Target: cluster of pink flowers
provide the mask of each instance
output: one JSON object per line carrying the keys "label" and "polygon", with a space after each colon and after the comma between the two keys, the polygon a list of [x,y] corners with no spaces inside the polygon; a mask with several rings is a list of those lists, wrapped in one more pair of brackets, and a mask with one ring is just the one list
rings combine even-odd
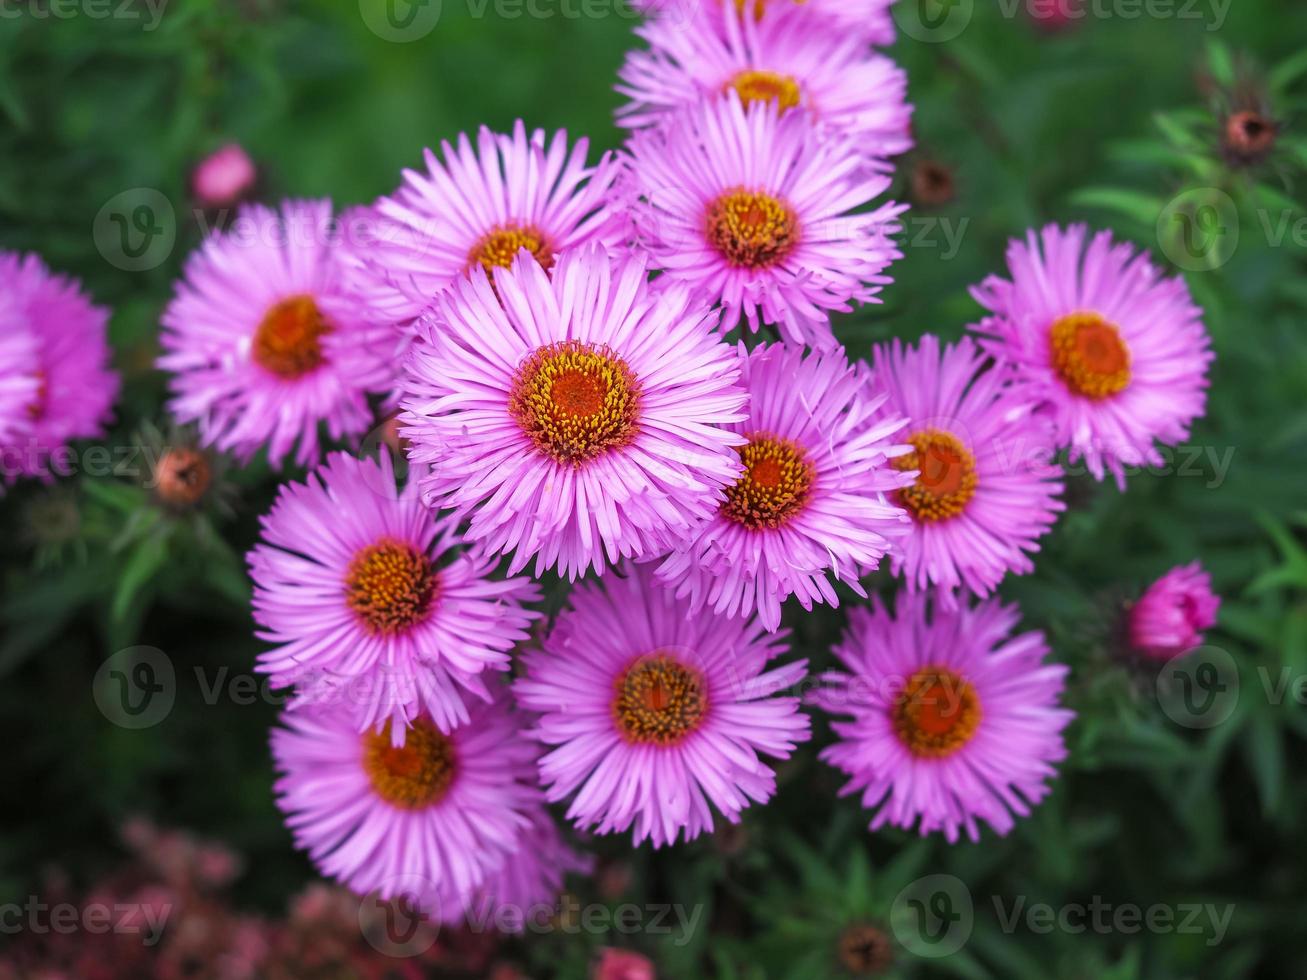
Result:
{"label": "cluster of pink flowers", "polygon": [[[295,839],[324,873],[359,891],[411,898],[445,919],[553,900],[565,872],[587,867],[548,814],[558,802],[577,829],[666,845],[692,839],[776,794],[775,765],[811,736],[807,705],[832,714],[836,742],[822,753],[873,813],[870,822],[976,839],[983,823],[1002,835],[1048,792],[1072,713],[1061,705],[1067,675],[1038,631],[1018,632],[1019,611],[992,595],[1007,574],[1024,574],[1064,507],[1058,451],[1124,487],[1126,468],[1158,462],[1156,443],[1180,441],[1203,410],[1210,343],[1185,285],[1106,233],[1050,226],[1010,245],[1007,270],[973,289],[987,315],[959,342],[888,343],[851,360],[832,331],[831,315],[874,301],[889,282],[902,206],[885,199],[895,156],[911,147],[903,72],[873,46],[893,36],[885,2],[669,3],[649,3],[652,18],[620,73],[627,146],[590,163],[586,141],[516,127],[447,142],[375,205],[336,214],[328,201],[246,206],[192,256],[163,318],[161,367],[171,376],[172,412],[212,448],[315,466],[305,481],[285,483],[249,556],[264,672],[297,695],[273,737],[278,800]],[[816,695],[802,696],[808,663],[790,658],[783,606],[834,605],[882,566],[902,580],[896,602],[857,608]],[[1132,611],[1131,642],[1153,655],[1187,650],[1214,619],[1216,602],[1195,571],[1155,587]],[[37,339],[21,328],[0,338],[6,360],[32,359],[26,374],[0,376],[0,435],[10,441],[34,426],[32,406],[61,402],[61,370],[92,371],[93,343],[41,368]],[[53,292],[85,336],[104,319],[63,282],[5,259],[0,274]],[[376,455],[323,454],[322,441],[356,441],[397,413],[407,469],[399,472],[384,444]],[[578,584],[550,623],[533,606],[548,573]],[[78,417],[40,431],[49,440],[86,432],[105,408],[80,401]],[[506,681],[513,651],[526,643],[514,681]]]}

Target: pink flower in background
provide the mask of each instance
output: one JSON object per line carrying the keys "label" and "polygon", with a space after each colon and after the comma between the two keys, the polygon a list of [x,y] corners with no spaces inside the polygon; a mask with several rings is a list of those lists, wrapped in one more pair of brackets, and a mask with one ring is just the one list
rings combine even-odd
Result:
{"label": "pink flower in background", "polygon": [[1084,9],[1084,0],[1028,0],[1026,7],[1031,18],[1037,27],[1050,33],[1069,29],[1077,26],[1087,15]]}
{"label": "pink flower in background", "polygon": [[391,735],[402,744],[406,726],[423,713],[444,733],[469,720],[468,696],[490,700],[483,670],[508,670],[510,649],[527,637],[527,627],[538,614],[522,605],[539,598],[539,588],[525,579],[498,580],[490,577],[496,562],[477,550],[465,550],[455,518],[437,516],[420,501],[415,482],[397,492],[389,454],[383,451],[378,462],[336,452],[304,483],[285,483],[269,513],[262,520],[262,542],[249,553],[249,566],[255,586],[253,605],[260,638],[279,645],[259,657],[257,670],[270,674],[276,687],[299,684],[301,701],[327,701],[359,731],[390,726]]}
{"label": "pink flower in background", "polygon": [[612,153],[605,153],[593,167],[586,164],[588,139],[577,139],[570,148],[564,130],[548,138],[542,129],[529,133],[519,119],[510,135],[496,134],[482,126],[474,142],[462,133],[455,146],[442,142],[440,160],[429,150],[425,151],[425,172],[405,170],[403,184],[392,194],[375,202],[372,246],[354,253],[359,288],[370,308],[394,322],[409,321],[422,312],[440,292],[476,268],[493,275],[508,267],[520,250],[526,249],[545,270],[551,269],[559,254],[593,240],[612,250],[626,238],[625,221],[611,191],[621,168]]}
{"label": "pink flower in background", "polygon": [[600,950],[591,973],[592,980],[656,980],[656,973],[653,963],[643,955],[629,950],[606,947]]}
{"label": "pink flower in background", "polygon": [[1128,617],[1128,633],[1130,645],[1137,651],[1151,658],[1166,659],[1189,652],[1204,643],[1203,631],[1215,625],[1221,599],[1212,592],[1210,575],[1195,561],[1187,565],[1176,567],[1150,585],[1138,601],[1130,607]]}
{"label": "pink flower in background", "polygon": [[683,25],[659,18],[635,30],[651,48],[631,51],[619,73],[618,91],[632,100],[618,111],[618,123],[631,129],[662,125],[679,113],[735,94],[746,104],[777,103],[782,114],[801,109],[813,119],[819,132],[847,136],[866,160],[882,162],[912,148],[906,74],[886,56],[870,50],[857,35],[832,31],[828,22],[794,4],[790,9],[768,14],[761,22],[731,14],[724,16],[709,3],[692,24]]}
{"label": "pink flower in background", "polygon": [[191,179],[192,192],[197,202],[204,208],[220,208],[232,206],[244,199],[252,189],[258,177],[255,165],[243,147],[236,143],[230,143],[215,151],[201,161],[194,169]]}
{"label": "pink flower in background", "polygon": [[389,326],[372,323],[369,312],[347,288],[329,201],[287,201],[279,212],[257,205],[243,206],[228,232],[211,235],[190,259],[162,319],[160,368],[172,374],[170,410],[180,423],[197,422],[202,442],[247,460],[264,446],[274,467],[296,446],[295,462],[308,465],[319,456],[319,428],[324,422],[332,440],[363,433],[373,421],[366,393],[388,391],[393,387],[398,342]]}
{"label": "pink flower in background", "polygon": [[954,843],[962,830],[978,841],[981,820],[1003,835],[1049,792],[1048,783],[1066,752],[1061,733],[1074,714],[1058,706],[1069,670],[1063,665],[1043,663],[1049,650],[1040,631],[1011,635],[1020,613],[994,599],[931,612],[925,593],[899,592],[895,615],[874,596],[872,607],[851,610],[848,630],[833,651],[848,671],[826,673],[814,703],[844,720],[831,721],[839,741],[822,751],[822,758],[851,777],[841,794],[860,793],[863,806],[875,811],[869,829],[888,825],[909,829],[917,825],[922,836],[939,830]]}
{"label": "pink flower in background", "polygon": [[715,29],[724,33],[726,17],[746,15],[756,21],[769,23],[773,20],[784,17],[803,18],[830,34],[844,38],[854,38],[861,42],[888,45],[894,43],[896,32],[890,9],[895,0],[635,0],[633,6],[649,16],[684,30],[701,26],[700,16],[707,16]]}
{"label": "pink flower in background", "polygon": [[518,705],[540,716],[532,734],[552,749],[538,763],[550,802],[571,798],[567,814],[580,828],[609,834],[633,828],[633,843],[651,840],[655,847],[692,839],[713,828],[713,808],[733,824],[747,805],[766,802],[775,793],[775,774],[759,755],[784,759],[811,734],[797,697],[775,696],[804,679],[806,660],[768,669],[772,660],[786,651],[785,635],[768,635],[756,619],[691,614],[690,608],[655,581],[647,566],[626,566],[620,573],[577,585],[540,649],[523,655],[524,673],[513,685]]}
{"label": "pink flower in background", "polygon": [[893,496],[912,518],[912,531],[891,554],[896,573],[903,573],[910,588],[939,587],[946,602],[962,587],[981,597],[992,591],[1009,571],[1022,575],[1034,569],[1030,554],[1039,550],[1038,539],[1050,530],[1064,506],[1058,498],[1063,488],[1060,469],[1050,463],[1051,435],[1047,421],[1032,417],[1031,406],[1006,385],[1003,371],[986,367],[986,358],[969,338],[942,348],[937,337],[926,334],[917,347],[905,347],[898,341],[875,348],[872,390],[887,393],[886,412],[908,418],[908,426],[897,438],[910,444],[913,451],[891,461],[895,469],[916,471],[915,482]]}
{"label": "pink flower in background", "polygon": [[362,894],[376,893],[383,900],[405,895],[438,918],[450,909],[460,909],[521,845],[540,800],[533,765],[538,748],[523,737],[505,697],[473,706],[468,723],[445,735],[424,717],[416,722],[402,748],[394,745],[388,731],[360,734],[347,714],[317,706],[288,710],[272,733],[271,745],[279,776],[275,785],[276,800],[299,847],[307,851],[320,872]]}
{"label": "pink flower in background", "polygon": [[120,385],[119,375],[110,369],[111,355],[107,334],[108,311],[93,304],[76,280],[51,272],[38,255],[0,251],[0,360],[0,434],[8,429],[0,460],[5,476],[27,475],[48,479],[61,467],[52,457],[74,440],[102,436]]}
{"label": "pink flower in background", "polygon": [[864,375],[837,350],[805,357],[803,349],[771,344],[742,355],[744,382],[750,394],[748,418],[730,426],[745,441],[738,451],[744,470],[710,520],[692,529],[657,570],[658,577],[696,609],[708,606],[718,615],[757,616],[769,631],[779,627],[783,600],[794,594],[805,610],[818,603],[839,604],[828,574],[865,596],[857,578],[876,567],[889,548],[908,531],[908,515],[887,496],[913,479],[890,465],[890,456],[903,451],[892,443],[904,419],[880,411],[885,396],[869,396]]}
{"label": "pink flower in background", "polygon": [[1114,243],[1109,232],[1098,232],[1089,243],[1083,224],[1063,229],[1050,224],[1038,236],[1031,230],[1024,242],[1012,241],[1007,252],[1010,280],[991,275],[971,292],[993,314],[971,328],[982,336],[981,346],[996,359],[1010,364],[1027,397],[1052,419],[1058,445],[1069,447],[1072,461],[1082,458],[1097,480],[1110,471],[1124,490],[1125,468],[1164,464],[1153,442],[1174,444],[1188,437],[1190,424],[1204,413],[1208,366],[1213,358],[1201,315],[1181,277],[1168,278],[1130,244]]}
{"label": "pink flower in background", "polygon": [[892,242],[904,207],[891,203],[863,210],[888,190],[888,178],[867,173],[859,150],[847,141],[821,139],[804,112],[780,112],[775,103],[744,104],[734,94],[688,110],[665,130],[638,131],[631,139],[633,215],[637,240],[667,281],[686,284],[704,304],[720,303],[724,309],[722,329],[733,330],[743,317],[755,333],[761,322],[779,325],[788,341],[835,347],[828,314],[875,300],[880,288],[892,280],[883,271],[901,255]]}
{"label": "pink flower in background", "polygon": [[535,559],[535,575],[553,567],[571,580],[628,556],[651,556],[712,512],[739,470],[736,435],[725,427],[743,419],[744,391],[738,386],[739,364],[734,351],[714,335],[715,316],[692,302],[684,286],[652,291],[642,260],[607,255],[594,244],[562,255],[551,276],[526,255],[496,274],[494,289],[483,269],[453,286],[417,324],[418,341],[408,361],[403,435],[411,441],[410,459],[427,469],[420,481],[427,501],[470,517],[469,536],[495,554],[513,554],[510,575]]}

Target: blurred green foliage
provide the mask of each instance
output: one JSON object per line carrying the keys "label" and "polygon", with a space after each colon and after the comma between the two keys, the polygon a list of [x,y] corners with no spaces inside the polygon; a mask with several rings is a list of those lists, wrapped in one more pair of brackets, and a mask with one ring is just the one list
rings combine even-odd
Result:
{"label": "blurred green foliage", "polygon": [[[1123,2],[1058,33],[1039,30],[1019,7],[980,0],[962,34],[940,45],[902,39],[891,52],[908,68],[919,149],[903,163],[895,195],[909,198],[912,167],[931,159],[953,173],[953,199],[914,211],[884,304],[842,319],[836,330],[856,358],[873,342],[932,330],[953,339],[978,312],[966,288],[1001,266],[1006,239],[1044,221],[1089,220],[1174,259],[1177,230],[1202,207],[1230,201],[1224,246],[1187,275],[1217,348],[1208,414],[1170,472],[1133,474],[1126,494],[1079,476],[1070,481],[1071,508],[1048,541],[1035,574],[1003,586],[1073,670],[1071,756],[1052,796],[1009,837],[953,846],[892,831],[868,835],[857,801],[837,799],[838,777],[815,760],[828,730],[781,770],[777,800],[748,812],[742,827],[658,855],[612,838],[593,842],[609,878],[631,874],[617,897],[575,880],[583,901],[702,904],[706,911],[687,943],[651,935],[553,934],[509,947],[533,976],[583,976],[595,946],[629,945],[652,956],[664,977],[844,977],[839,944],[851,925],[892,926],[900,890],[924,874],[956,875],[972,897],[976,927],[961,951],[935,960],[900,949],[893,975],[1028,978],[1304,977],[1307,960],[1289,933],[1307,916],[1307,851],[1296,822],[1307,801],[1306,716],[1292,683],[1307,674],[1307,294],[1302,186],[1307,139],[1298,126],[1307,92],[1307,8],[1281,0],[1240,0],[1215,27],[1211,4],[1174,5],[1208,17],[1122,17]],[[478,124],[559,126],[615,148],[613,79],[634,22],[620,5],[603,17],[504,17],[491,6],[445,2],[437,28],[414,44],[389,43],[370,31],[357,3],[173,0],[151,31],[140,18],[32,17],[45,3],[0,4],[0,248],[36,250],[114,309],[111,333],[126,384],[110,445],[132,444],[143,425],[162,422],[163,379],[152,368],[158,314],[199,231],[185,187],[193,162],[228,140],[240,140],[264,167],[264,193],[363,202],[390,190],[425,147]],[[252,858],[238,894],[251,908],[277,908],[312,875],[273,809],[265,734],[276,712],[268,697],[236,698],[224,684],[249,672],[256,650],[241,562],[279,478],[260,464],[230,475],[236,510],[185,518],[160,510],[142,487],[110,475],[13,488],[0,502],[0,716],[6,724],[7,803],[0,843],[0,901],[29,893],[52,861],[88,880],[120,858],[111,831],[132,812],[228,841]],[[1180,726],[1158,706],[1152,677],[1119,657],[1115,628],[1125,602],[1156,574],[1198,556],[1226,600],[1212,642],[1233,659],[1239,693],[1229,718],[1206,730]],[[140,643],[167,651],[178,674],[178,701],[164,722],[137,732],[110,724],[91,697],[96,670],[110,653]],[[95,249],[93,218],[115,194],[140,187],[161,190],[178,214],[177,246],[158,268],[124,273]],[[1014,902],[1065,908],[1097,899],[1112,905],[1233,905],[1228,931],[1090,929],[1003,927]],[[1222,145],[1223,116],[1251,97],[1282,126],[1275,153],[1252,167],[1232,161]],[[826,666],[842,613],[788,610],[796,652]]]}

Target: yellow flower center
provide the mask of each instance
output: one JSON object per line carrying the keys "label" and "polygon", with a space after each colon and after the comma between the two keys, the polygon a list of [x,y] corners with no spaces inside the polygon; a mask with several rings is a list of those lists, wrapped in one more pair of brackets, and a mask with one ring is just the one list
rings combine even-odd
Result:
{"label": "yellow flower center", "polygon": [[954,517],[962,513],[977,488],[977,477],[974,457],[956,437],[945,431],[929,429],[910,436],[907,441],[913,446],[914,452],[893,459],[890,464],[899,471],[918,470],[919,474],[914,484],[898,491],[897,499],[918,521],[933,522]]}
{"label": "yellow flower center", "polygon": [[440,801],[448,791],[456,773],[456,757],[451,739],[439,732],[428,719],[419,717],[407,731],[404,746],[396,747],[391,744],[390,722],[379,732],[368,732],[363,735],[363,766],[375,793],[386,802],[400,809],[415,810],[428,807]]}
{"label": "yellow flower center", "polygon": [[726,192],[709,205],[706,216],[706,232],[709,241],[732,266],[748,268],[765,268],[783,261],[796,244],[799,232],[797,220],[787,205],[778,199],[765,193],[748,191],[741,188]]}
{"label": "yellow flower center", "polygon": [[791,441],[764,434],[755,434],[749,438],[749,442],[738,450],[746,471],[727,492],[721,509],[725,516],[751,529],[780,527],[801,510],[807,501],[815,476],[816,470],[801,448]]}
{"label": "yellow flower center", "polygon": [[707,700],[702,679],[699,674],[665,654],[654,654],[636,662],[617,679],[612,710],[619,729],[628,741],[639,743],[674,744],[695,730],[701,722],[707,709]]}
{"label": "yellow flower center", "polygon": [[325,362],[321,341],[323,336],[331,331],[331,327],[311,296],[299,295],[280,301],[267,312],[256,331],[252,346],[252,360],[271,373],[287,380],[297,379],[315,370]]}
{"label": "yellow flower center", "polygon": [[509,411],[540,451],[559,463],[580,466],[612,448],[629,444],[638,432],[640,384],[622,358],[608,349],[578,341],[561,341],[541,347],[526,358],[519,367],[510,392]]}
{"label": "yellow flower center", "polygon": [[781,111],[798,106],[800,102],[800,89],[795,79],[791,76],[764,70],[746,69],[736,74],[725,86],[725,91],[735,90],[745,106],[755,102],[777,102]]}
{"label": "yellow flower center", "polygon": [[410,545],[389,539],[384,539],[378,543],[363,549],[351,560],[346,577],[347,603],[370,632],[389,635],[402,631],[424,620],[429,613],[437,590],[438,579],[428,557]]}
{"label": "yellow flower center", "polygon": [[542,233],[531,227],[509,225],[493,230],[481,238],[469,253],[467,268],[471,270],[479,263],[493,281],[495,268],[508,268],[521,249],[526,248],[546,272],[552,267],[554,260],[553,251]]}
{"label": "yellow flower center", "polygon": [[947,668],[928,666],[913,673],[891,707],[891,720],[897,736],[914,755],[923,758],[944,758],[962,748],[974,735],[982,718],[980,704],[974,688],[957,673]]}
{"label": "yellow flower center", "polygon": [[1053,368],[1071,391],[1091,399],[1103,399],[1123,391],[1130,382],[1130,353],[1117,328],[1096,313],[1074,313],[1056,320],[1050,329]]}

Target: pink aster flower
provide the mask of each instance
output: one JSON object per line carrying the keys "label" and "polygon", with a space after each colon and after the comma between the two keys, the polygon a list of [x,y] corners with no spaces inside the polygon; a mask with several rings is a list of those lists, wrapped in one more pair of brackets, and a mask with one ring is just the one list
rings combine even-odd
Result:
{"label": "pink aster flower", "polygon": [[530,815],[530,826],[523,835],[518,848],[497,871],[489,876],[462,917],[447,920],[453,922],[463,918],[479,933],[490,927],[503,932],[519,933],[533,926],[538,927],[555,919],[565,876],[569,873],[587,873],[594,867],[592,858],[576,851],[566,843],[543,804]]}
{"label": "pink aster flower", "polygon": [[448,909],[460,909],[521,845],[541,796],[533,777],[537,747],[523,736],[502,695],[474,707],[468,723],[444,735],[426,717],[417,720],[402,748],[394,745],[388,731],[359,733],[349,716],[322,706],[285,711],[270,741],[279,776],[273,790],[298,847],[306,850],[321,873],[364,895],[375,892],[384,900],[405,895],[436,916],[443,917]]}
{"label": "pink aster flower", "polygon": [[508,669],[510,649],[527,637],[526,629],[537,614],[522,605],[539,597],[539,589],[525,579],[492,580],[496,562],[476,549],[464,550],[455,517],[438,517],[420,501],[415,482],[396,492],[389,452],[381,452],[379,462],[335,452],[305,483],[284,483],[271,510],[262,520],[263,540],[248,555],[254,586],[253,608],[260,638],[279,645],[259,657],[258,670],[270,675],[275,686],[301,685],[301,700],[336,702],[359,731],[389,727],[400,744],[407,725],[423,714],[446,732],[470,719],[465,693],[489,701],[483,671]]}
{"label": "pink aster flower", "polygon": [[651,45],[648,51],[631,51],[619,73],[618,91],[633,100],[618,111],[618,123],[632,129],[661,125],[678,113],[735,92],[744,103],[773,103],[785,114],[799,106],[815,120],[819,132],[846,136],[868,161],[881,161],[911,149],[910,122],[911,108],[906,102],[906,74],[887,57],[870,50],[860,36],[832,31],[828,22],[798,8],[767,15],[760,23],[752,17],[720,12],[711,2],[692,24],[683,25],[659,18],[635,30]]}
{"label": "pink aster flower", "polygon": [[0,290],[0,451],[31,430],[32,422],[32,406],[36,404],[40,389],[39,363],[36,339],[14,296]]}
{"label": "pink aster flower", "polygon": [[253,188],[258,176],[255,165],[243,147],[236,143],[230,143],[213,152],[196,166],[191,177],[192,192],[199,205],[208,208],[220,208],[232,206],[244,198]]}
{"label": "pink aster flower", "polygon": [[770,22],[783,17],[806,18],[834,36],[857,38],[860,42],[886,45],[894,43],[896,32],[890,8],[895,0],[636,0],[634,7],[682,29],[692,25],[698,26],[701,11],[711,15],[718,30],[725,31],[725,15],[732,10],[738,16],[746,14],[756,21]]}
{"label": "pink aster flower", "polygon": [[776,103],[755,102],[746,107],[731,93],[687,111],[664,130],[639,131],[631,139],[633,218],[637,239],[667,280],[688,284],[700,301],[724,306],[723,329],[732,330],[743,316],[755,332],[760,320],[779,325],[794,342],[834,347],[828,313],[872,301],[889,278],[881,273],[900,255],[891,238],[900,228],[897,218],[905,208],[891,203],[869,211],[861,210],[886,191],[889,178],[867,173],[855,145],[843,140],[821,139],[804,112],[779,112]]}
{"label": "pink aster flower", "polygon": [[968,338],[942,349],[937,336],[925,335],[917,348],[906,348],[898,341],[877,348],[874,355],[873,386],[889,395],[884,411],[909,419],[903,438],[914,450],[891,461],[895,469],[915,471],[915,482],[894,495],[912,518],[912,531],[892,555],[894,567],[914,590],[938,585],[947,603],[962,586],[981,597],[990,593],[1009,570],[1021,575],[1034,569],[1030,555],[1065,507],[1058,498],[1062,489],[1061,470],[1050,462],[1051,436],[1047,422],[1032,416],[1031,405],[1006,385],[1002,370],[985,368],[987,359]]}
{"label": "pink aster flower", "polygon": [[839,351],[804,355],[803,349],[771,344],[742,355],[745,384],[750,394],[749,417],[730,426],[745,441],[738,451],[744,470],[709,521],[692,529],[656,573],[696,610],[706,605],[727,616],[757,615],[767,630],[778,628],[783,600],[794,594],[805,610],[820,602],[839,605],[829,575],[865,596],[857,578],[876,567],[893,542],[908,532],[908,515],[886,496],[912,482],[912,475],[891,466],[889,458],[907,448],[890,443],[905,420],[880,410],[886,397],[867,392],[865,375],[851,366]]}
{"label": "pink aster flower", "polygon": [[[119,376],[110,369],[111,351],[107,341],[108,310],[93,304],[77,281],[52,272],[37,255],[0,252],[0,307],[0,326],[11,336],[5,343],[8,357],[25,372],[32,368],[31,355],[35,354],[35,374],[0,380],[9,398],[28,397],[24,409],[28,419],[18,425],[17,440],[4,447],[4,469],[7,476],[22,474],[48,479],[58,467],[51,459],[73,440],[101,436],[119,389]],[[28,341],[15,335],[29,332]]]}
{"label": "pink aster flower", "polygon": [[588,140],[578,138],[569,149],[566,132],[560,130],[549,139],[541,129],[529,134],[519,119],[511,135],[496,134],[482,126],[474,145],[466,134],[459,135],[457,148],[442,142],[443,164],[430,149],[425,152],[426,173],[405,170],[403,184],[391,195],[374,203],[376,246],[358,254],[360,288],[369,305],[395,322],[409,321],[422,312],[437,294],[478,267],[493,275],[510,264],[520,250],[525,249],[548,271],[560,252],[594,241],[613,248],[626,237],[626,223],[611,191],[621,166],[610,152],[592,167],[586,164]]}
{"label": "pink aster flower", "polygon": [[875,811],[870,829],[887,824],[908,829],[918,824],[922,835],[941,830],[952,843],[964,828],[971,840],[979,839],[979,820],[1004,835],[1049,792],[1047,781],[1057,775],[1053,765],[1066,755],[1061,733],[1074,714],[1058,706],[1068,670],[1064,665],[1043,663],[1049,649],[1039,631],[1012,636],[1020,611],[993,599],[931,614],[926,593],[904,592],[898,594],[896,615],[875,599],[873,609],[853,609],[847,633],[833,651],[849,672],[829,671],[814,701],[830,713],[851,718],[831,722],[839,741],[821,752],[822,758],[851,777],[841,793],[861,792],[862,805]]}
{"label": "pink aster flower", "polygon": [[648,958],[634,951],[610,947],[601,948],[591,971],[591,980],[656,980],[656,973],[654,965]]}
{"label": "pink aster flower", "polygon": [[325,423],[332,440],[365,432],[372,420],[365,394],[391,389],[396,340],[390,327],[370,322],[368,311],[346,287],[336,227],[328,201],[290,201],[278,213],[257,204],[242,207],[228,232],[211,235],[190,259],[162,320],[160,368],[171,373],[171,410],[179,422],[197,422],[202,441],[247,460],[264,445],[274,466],[298,443],[295,461],[306,465],[318,457],[320,423]]}
{"label": "pink aster flower", "polygon": [[1128,634],[1130,645],[1137,651],[1151,658],[1164,660],[1189,652],[1204,643],[1203,631],[1215,625],[1221,599],[1212,592],[1210,575],[1195,561],[1190,564],[1174,568],[1149,586],[1140,599],[1130,608],[1128,618]]}
{"label": "pink aster flower", "polygon": [[428,501],[471,515],[469,535],[493,553],[513,553],[510,575],[535,558],[536,575],[551,567],[572,578],[627,556],[649,556],[712,511],[740,467],[732,448],[741,438],[724,427],[743,419],[738,358],[713,332],[715,316],[691,300],[684,286],[652,291],[641,259],[608,255],[594,245],[563,254],[550,276],[526,255],[496,274],[494,289],[483,269],[453,286],[416,325],[419,339],[408,360],[403,434],[411,441],[410,459],[431,469],[420,479]]}
{"label": "pink aster flower", "polygon": [[768,635],[756,619],[697,615],[654,580],[647,566],[627,566],[624,574],[578,585],[540,650],[524,655],[524,675],[513,684],[519,706],[540,715],[534,734],[552,749],[539,760],[540,775],[550,802],[574,795],[566,815],[580,827],[610,834],[634,827],[634,842],[650,839],[656,847],[693,838],[713,827],[713,807],[733,824],[751,802],[763,803],[775,793],[775,775],[758,755],[787,759],[797,743],[809,739],[809,722],[796,697],[774,696],[805,677],[806,660],[770,669],[768,662],[786,651],[785,635]]}
{"label": "pink aster flower", "polygon": [[1207,368],[1213,357],[1200,313],[1181,278],[1168,278],[1130,244],[1113,242],[1109,232],[1099,232],[1086,247],[1087,229],[1081,224],[1064,230],[1051,224],[1038,236],[1030,231],[1025,242],[1013,241],[1007,251],[1011,281],[991,275],[972,293],[992,314],[972,329],[983,335],[982,346],[996,358],[1010,363],[1030,398],[1053,420],[1059,445],[1070,447],[1070,460],[1083,459],[1097,480],[1109,469],[1124,489],[1125,467],[1163,464],[1153,440],[1175,443],[1188,437],[1190,423],[1204,412]]}

